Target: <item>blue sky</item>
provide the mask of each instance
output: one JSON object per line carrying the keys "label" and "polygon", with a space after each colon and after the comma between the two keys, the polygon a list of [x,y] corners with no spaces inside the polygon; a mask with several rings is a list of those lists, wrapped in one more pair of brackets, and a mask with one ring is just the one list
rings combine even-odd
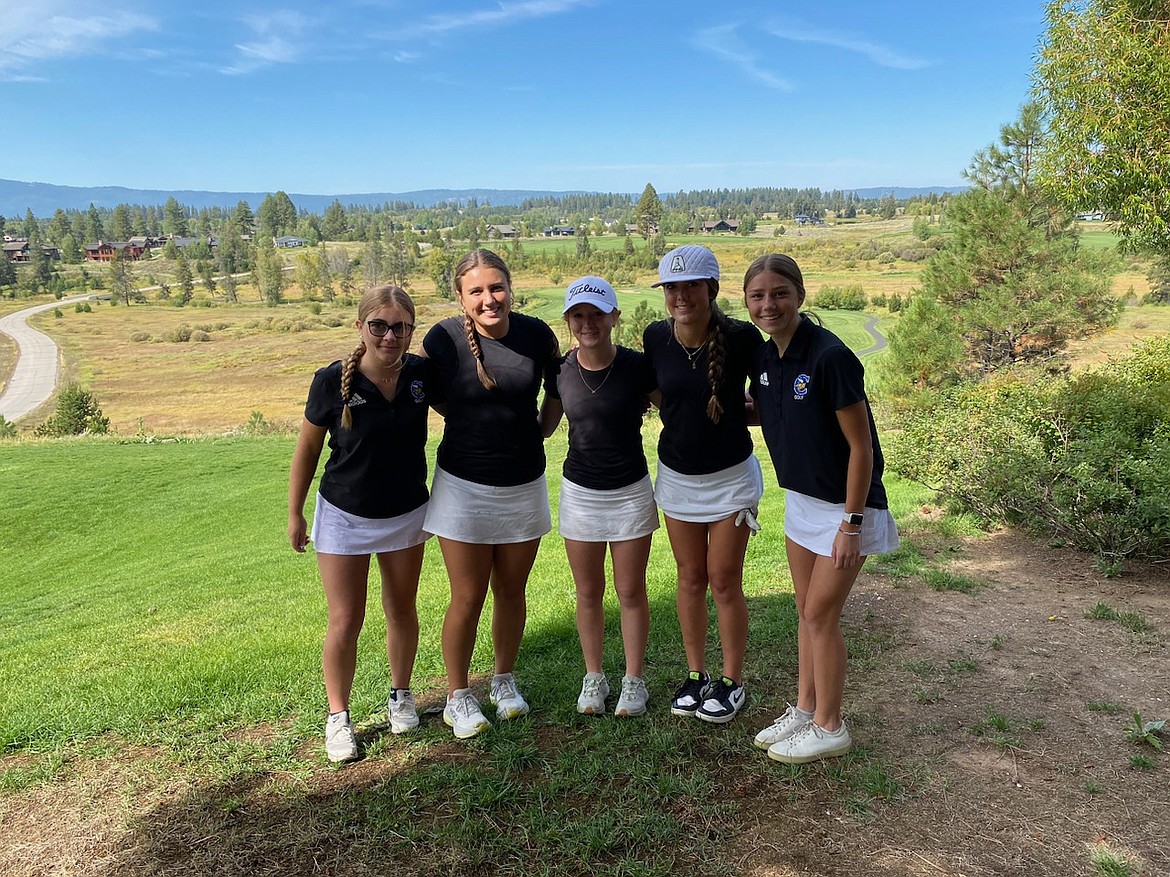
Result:
{"label": "blue sky", "polygon": [[1044,26],[1041,0],[986,0],[982,3],[743,0],[739,2],[610,0],[339,0],[329,3],[202,0],[201,4],[137,0],[0,0],[0,178],[67,185],[335,194],[480,187],[639,192],[648,181],[662,193],[685,189],[784,186],[832,188],[957,185],[974,152],[992,142],[1028,96],[1032,59]]}

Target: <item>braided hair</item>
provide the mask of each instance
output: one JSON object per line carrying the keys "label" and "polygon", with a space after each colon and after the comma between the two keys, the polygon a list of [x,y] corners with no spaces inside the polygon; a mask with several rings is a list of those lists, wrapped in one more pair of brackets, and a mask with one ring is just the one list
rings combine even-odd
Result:
{"label": "braided hair", "polygon": [[718,395],[723,378],[725,359],[725,335],[726,317],[718,306],[717,299],[720,281],[713,279],[707,279],[710,308],[710,318],[708,326],[709,339],[708,344],[708,383],[711,393],[707,407],[707,416],[714,423],[718,424],[723,412],[723,407]]}
{"label": "braided hair", "polygon": [[[365,292],[358,305],[358,321],[363,322],[373,312],[390,305],[397,305],[407,312],[412,322],[415,320],[415,306],[410,296],[400,287],[392,285],[382,285],[373,287]],[[352,428],[352,412],[348,403],[352,393],[353,377],[367,349],[363,338],[342,362],[340,394],[343,405],[341,417],[341,428],[346,429]]]}
{"label": "braided hair", "polygon": [[[462,277],[474,268],[487,267],[500,271],[504,276],[507,284],[509,300],[511,296],[512,278],[506,264],[502,258],[491,250],[480,248],[466,254],[454,268],[454,287],[457,294],[462,295]],[[464,317],[464,327],[469,349],[475,359],[478,377],[482,385],[489,390],[495,389],[497,385],[494,378],[486,366],[474,322],[469,314],[465,310]]]}

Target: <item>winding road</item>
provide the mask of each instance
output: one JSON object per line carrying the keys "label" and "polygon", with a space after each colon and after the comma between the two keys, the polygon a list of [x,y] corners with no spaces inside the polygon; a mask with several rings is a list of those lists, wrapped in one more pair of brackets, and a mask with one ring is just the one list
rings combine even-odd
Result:
{"label": "winding road", "polygon": [[49,336],[29,326],[27,320],[35,314],[92,298],[90,294],[64,298],[60,300],[23,309],[0,318],[0,332],[10,336],[18,347],[15,367],[0,399],[0,415],[9,422],[14,422],[34,411],[48,400],[56,389],[60,374],[60,369],[57,345]]}
{"label": "winding road", "polygon": [[875,343],[863,350],[857,351],[857,356],[859,357],[878,352],[888,346],[887,339],[876,330],[876,325],[878,321],[877,317],[870,316],[866,322],[864,328],[871,336]]}

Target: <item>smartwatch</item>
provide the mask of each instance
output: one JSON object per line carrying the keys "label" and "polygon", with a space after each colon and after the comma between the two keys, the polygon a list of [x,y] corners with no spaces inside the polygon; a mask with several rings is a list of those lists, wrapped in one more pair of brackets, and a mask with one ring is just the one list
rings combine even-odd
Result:
{"label": "smartwatch", "polygon": [[842,518],[843,523],[855,526],[862,526],[864,519],[864,515],[860,513],[845,513]]}

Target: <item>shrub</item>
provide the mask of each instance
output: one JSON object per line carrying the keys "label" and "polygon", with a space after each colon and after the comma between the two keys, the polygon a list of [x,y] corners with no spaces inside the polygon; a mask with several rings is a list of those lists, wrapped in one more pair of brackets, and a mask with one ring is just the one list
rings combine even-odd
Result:
{"label": "shrub", "polygon": [[137,331],[128,336],[132,342],[145,342],[151,339],[150,333],[143,331]]}
{"label": "shrub", "polygon": [[310,301],[306,306],[309,313],[316,315],[320,314],[322,310],[322,307],[320,303],[315,301]]}
{"label": "shrub", "polygon": [[211,335],[207,332],[201,329],[196,329],[191,333],[190,340],[196,342],[207,342],[211,340]]}
{"label": "shrub", "polygon": [[867,298],[863,289],[859,284],[842,287],[822,287],[815,296],[814,301],[816,307],[823,309],[863,310],[866,306]]}
{"label": "shrub", "polygon": [[887,305],[888,309],[892,314],[900,311],[904,308],[904,300],[901,295],[897,293],[893,293],[889,298]]}
{"label": "shrub", "polygon": [[34,432],[38,436],[54,437],[85,434],[86,433],[103,434],[108,432],[110,422],[103,414],[93,395],[76,384],[70,383],[63,389],[58,398],[55,414],[47,421],[36,428]]}
{"label": "shrub", "polygon": [[4,415],[0,415],[0,438],[11,438],[17,436],[17,427],[15,423],[7,420]]}
{"label": "shrub", "polygon": [[175,343],[185,343],[190,341],[192,330],[186,324],[182,324],[176,328],[171,330],[166,336],[166,340]]}
{"label": "shrub", "polygon": [[63,313],[60,308],[53,308],[53,314],[55,318],[59,319],[63,317]]}
{"label": "shrub", "polygon": [[880,264],[890,264],[896,261],[896,257],[894,253],[890,251],[882,251],[877,257],[877,262]]}
{"label": "shrub", "polygon": [[76,302],[74,310],[77,313],[92,313],[92,308],[88,302]]}
{"label": "shrub", "polygon": [[1111,362],[1108,367],[1073,378],[1058,378],[1023,369],[947,392],[911,413],[901,432],[891,433],[888,458],[895,471],[938,488],[947,500],[990,521],[1001,521],[1054,537],[1095,554],[1103,570],[1119,570],[1126,559],[1165,560],[1170,554],[1170,409],[1170,336],[1162,336],[1136,348],[1128,358]]}

